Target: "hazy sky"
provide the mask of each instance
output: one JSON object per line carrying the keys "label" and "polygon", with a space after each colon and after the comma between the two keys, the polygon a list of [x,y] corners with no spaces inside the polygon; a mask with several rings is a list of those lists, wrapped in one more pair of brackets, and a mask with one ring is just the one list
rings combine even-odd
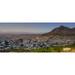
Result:
{"label": "hazy sky", "polygon": [[0,32],[21,32],[34,33],[41,33],[48,32],[55,28],[56,27],[60,26],[61,25],[69,27],[75,27],[75,23],[0,23]]}

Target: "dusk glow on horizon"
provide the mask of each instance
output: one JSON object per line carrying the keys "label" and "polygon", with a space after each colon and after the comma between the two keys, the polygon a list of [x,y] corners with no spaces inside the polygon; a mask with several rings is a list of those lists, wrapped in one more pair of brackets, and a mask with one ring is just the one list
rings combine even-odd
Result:
{"label": "dusk glow on horizon", "polygon": [[0,23],[0,32],[11,32],[9,33],[13,32],[13,33],[17,32],[21,32],[22,34],[22,32],[33,33],[43,33],[51,31],[53,29],[62,25],[64,26],[71,27],[69,28],[75,27],[75,23]]}

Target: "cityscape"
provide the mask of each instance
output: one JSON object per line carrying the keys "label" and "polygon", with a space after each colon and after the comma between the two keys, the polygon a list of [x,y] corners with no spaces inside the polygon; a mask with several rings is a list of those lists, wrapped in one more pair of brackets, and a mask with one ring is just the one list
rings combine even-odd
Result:
{"label": "cityscape", "polygon": [[0,23],[0,52],[75,52],[75,23]]}

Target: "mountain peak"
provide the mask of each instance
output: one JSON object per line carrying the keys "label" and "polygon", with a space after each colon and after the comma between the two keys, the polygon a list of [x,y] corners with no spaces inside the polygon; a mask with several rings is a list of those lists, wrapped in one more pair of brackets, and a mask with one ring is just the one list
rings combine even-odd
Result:
{"label": "mountain peak", "polygon": [[54,29],[50,32],[47,33],[47,35],[75,35],[75,27],[74,29],[67,27],[63,25],[60,25],[60,26]]}
{"label": "mountain peak", "polygon": [[64,27],[66,26],[60,25],[60,27]]}
{"label": "mountain peak", "polygon": [[56,28],[51,31],[53,33],[61,33],[62,31],[62,33],[66,31],[69,31],[70,29],[70,28],[62,25]]}
{"label": "mountain peak", "polygon": [[70,29],[70,28],[63,25],[61,25],[61,26],[57,28],[59,29]]}

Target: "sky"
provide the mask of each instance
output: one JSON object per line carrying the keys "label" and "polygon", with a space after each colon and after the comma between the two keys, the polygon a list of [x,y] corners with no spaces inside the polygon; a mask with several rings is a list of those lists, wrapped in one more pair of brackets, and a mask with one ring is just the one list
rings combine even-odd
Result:
{"label": "sky", "polygon": [[75,23],[0,23],[0,32],[9,33],[18,33],[16,32],[21,33],[44,33],[48,32],[57,27],[61,26],[61,25],[73,28],[74,26],[75,28]]}

